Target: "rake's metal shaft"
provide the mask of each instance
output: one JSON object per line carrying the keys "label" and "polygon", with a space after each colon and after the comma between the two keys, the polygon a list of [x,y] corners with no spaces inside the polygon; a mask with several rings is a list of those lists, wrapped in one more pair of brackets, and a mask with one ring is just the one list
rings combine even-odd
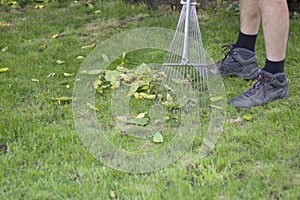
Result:
{"label": "rake's metal shaft", "polygon": [[191,7],[191,0],[186,0],[186,17],[185,21],[184,36],[184,45],[183,49],[182,62],[183,64],[187,64],[189,60],[189,53],[188,51],[189,47],[189,39],[190,23]]}

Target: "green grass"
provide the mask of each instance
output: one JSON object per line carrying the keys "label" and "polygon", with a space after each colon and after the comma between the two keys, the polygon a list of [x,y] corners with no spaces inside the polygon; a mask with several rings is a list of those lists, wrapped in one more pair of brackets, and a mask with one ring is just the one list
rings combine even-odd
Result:
{"label": "green grass", "polygon": [[[120,32],[139,27],[162,27],[175,29],[179,12],[154,11],[148,12],[145,6],[130,6],[116,0],[108,2],[100,2],[92,9],[72,1],[66,1],[61,6],[56,2],[50,3],[43,9],[35,9],[33,3],[20,10],[0,6],[0,21],[12,24],[8,27],[0,26],[0,49],[9,48],[0,52],[0,68],[9,67],[9,72],[0,73],[0,199],[112,199],[112,191],[117,199],[300,199],[300,117],[299,57],[300,51],[299,45],[300,19],[290,20],[291,25],[286,62],[286,68],[291,96],[289,99],[270,103],[265,106],[241,111],[228,107],[224,130],[213,153],[203,160],[197,157],[198,137],[192,147],[183,158],[163,169],[152,173],[140,174],[123,173],[109,168],[93,157],[83,145],[75,129],[71,104],[54,102],[52,97],[72,96],[75,76],[65,77],[64,72],[77,74],[82,62],[77,56],[87,56],[92,48],[82,49],[82,47],[100,42]],[[200,10],[199,16],[204,44],[214,60],[221,59],[221,45],[231,43],[236,40],[239,23],[237,14],[224,12],[223,10]],[[254,83],[236,78],[224,78],[228,99],[240,94]],[[149,55],[128,55],[126,62],[130,64],[161,61],[162,57],[151,51]],[[257,43],[257,53],[260,65],[264,63],[264,48],[261,31]],[[242,120],[245,114],[252,115],[252,121]],[[63,60],[65,64],[58,64],[56,60]],[[55,73],[54,77],[46,77],[51,73]],[[59,34],[58,38],[52,38],[54,34]],[[31,81],[38,78],[39,82]],[[93,12],[99,10],[98,14]],[[70,88],[65,87],[69,84]]]}

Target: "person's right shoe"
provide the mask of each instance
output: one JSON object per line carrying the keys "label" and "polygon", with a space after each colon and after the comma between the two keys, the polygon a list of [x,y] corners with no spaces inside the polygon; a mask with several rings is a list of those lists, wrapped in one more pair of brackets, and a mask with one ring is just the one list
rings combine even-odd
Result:
{"label": "person's right shoe", "polygon": [[259,68],[256,56],[254,52],[249,50],[245,48],[235,48],[235,45],[224,45],[223,47],[225,52],[226,50],[229,52],[226,52],[225,57],[220,61],[215,64],[219,70],[219,71],[222,76],[235,76],[242,77],[246,79],[253,79],[257,78]]}
{"label": "person's right shoe", "polygon": [[232,99],[229,103],[239,109],[251,108],[252,107],[261,106],[271,101],[279,99],[288,98],[289,96],[288,84],[286,76],[284,73],[271,74],[263,70],[259,70],[258,80],[257,81],[251,88],[241,95]]}

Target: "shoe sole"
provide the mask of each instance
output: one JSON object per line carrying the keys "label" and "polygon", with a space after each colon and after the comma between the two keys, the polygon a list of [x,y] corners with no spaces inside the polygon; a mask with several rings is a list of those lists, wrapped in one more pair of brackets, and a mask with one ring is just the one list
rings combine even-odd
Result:
{"label": "shoe sole", "polygon": [[246,73],[246,74],[242,72],[236,72],[232,73],[222,74],[223,77],[230,76],[235,76],[241,78],[243,78],[247,80],[252,80],[257,78],[258,73],[259,69],[258,68],[253,70],[252,69],[251,73]]}

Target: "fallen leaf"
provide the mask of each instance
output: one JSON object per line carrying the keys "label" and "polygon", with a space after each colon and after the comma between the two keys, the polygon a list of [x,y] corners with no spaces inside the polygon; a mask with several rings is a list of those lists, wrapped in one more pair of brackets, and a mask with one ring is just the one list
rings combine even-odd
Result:
{"label": "fallen leaf", "polygon": [[95,7],[92,3],[86,2],[84,3],[89,7],[87,8],[93,9]]}
{"label": "fallen leaf", "polygon": [[136,81],[132,83],[130,88],[128,92],[128,95],[127,96],[129,97],[133,95],[140,87],[145,85],[149,85],[149,82],[142,81],[138,80],[140,81]]}
{"label": "fallen leaf", "polygon": [[148,112],[143,112],[145,113],[140,113],[140,114],[135,117],[139,119],[145,118],[145,117],[147,113]]}
{"label": "fallen leaf", "polygon": [[22,40],[24,43],[28,43],[27,44],[32,42],[32,40],[30,39],[24,39]]}
{"label": "fallen leaf", "polygon": [[65,61],[59,60],[59,59],[55,62],[60,65],[65,63]]}
{"label": "fallen leaf", "polygon": [[143,64],[141,65],[135,69],[135,73],[140,74],[140,75],[145,73],[150,70],[152,70],[145,64]]}
{"label": "fallen leaf", "polygon": [[169,102],[168,101],[161,103],[167,107],[172,108],[178,109],[179,107],[180,109],[180,105],[173,102]]}
{"label": "fallen leaf", "polygon": [[0,68],[0,73],[6,72],[9,71],[9,68]]}
{"label": "fallen leaf", "polygon": [[95,106],[94,106],[89,103],[87,103],[87,107],[88,105],[90,109],[97,111],[99,111],[99,109]]}
{"label": "fallen leaf", "polygon": [[47,44],[42,44],[44,45],[40,45],[38,49],[39,52],[40,50],[40,52],[45,50],[47,48]]}
{"label": "fallen leaf", "polygon": [[115,192],[112,190],[110,190],[110,198],[114,199],[115,198],[116,198]]}
{"label": "fallen leaf", "polygon": [[103,87],[99,87],[95,90],[99,93],[102,94],[103,92],[104,87],[103,89]]}
{"label": "fallen leaf", "polygon": [[124,67],[123,64],[123,63],[119,66],[117,66],[116,70],[117,70],[121,72],[126,73],[130,72],[130,70],[129,69]]}
{"label": "fallen leaf", "polygon": [[140,99],[147,99],[152,100],[156,98],[156,95],[152,94],[147,94],[142,92],[140,93],[135,92],[137,93],[134,93],[135,98]]}
{"label": "fallen leaf", "polygon": [[40,4],[39,4],[35,6],[35,9],[43,9],[45,6],[46,5]]}
{"label": "fallen leaf", "polygon": [[156,143],[163,143],[163,137],[158,131],[153,137],[153,142]]}
{"label": "fallen leaf", "polygon": [[120,86],[120,81],[118,80],[120,76],[123,73],[116,70],[113,71],[106,71],[105,76],[105,80],[110,82],[113,87],[115,87],[112,89],[117,88]]}
{"label": "fallen leaf", "polygon": [[53,72],[49,74],[45,77],[49,78],[54,76],[56,74]]}
{"label": "fallen leaf", "polygon": [[245,121],[250,121],[254,118],[249,114],[245,114],[244,116],[243,114],[243,119],[247,120]]}
{"label": "fallen leaf", "polygon": [[95,79],[93,86],[94,84],[94,89],[97,89],[101,86],[102,82],[101,80],[97,79],[96,81]]}
{"label": "fallen leaf", "polygon": [[31,79],[32,82],[37,82],[38,84],[39,80],[37,79]]}
{"label": "fallen leaf", "polygon": [[0,26],[5,27],[13,26],[11,24],[4,22],[0,22]]}
{"label": "fallen leaf", "polygon": [[72,73],[73,74],[70,73],[63,73],[65,77],[69,77],[75,75]]}
{"label": "fallen leaf", "polygon": [[96,43],[93,43],[93,44],[80,47],[83,49],[94,48],[96,45]]}
{"label": "fallen leaf", "polygon": [[223,98],[222,96],[215,96],[217,97],[212,97],[209,99],[213,102],[219,101],[224,99]]}
{"label": "fallen leaf", "polygon": [[51,37],[53,39],[60,37],[59,36],[59,34],[56,34]]}
{"label": "fallen leaf", "polygon": [[80,59],[84,59],[86,57],[82,56],[78,56],[75,58]]}
{"label": "fallen leaf", "polygon": [[83,70],[79,73],[83,74],[94,75],[95,75],[99,74],[103,72],[103,70],[99,69],[101,70],[92,70],[86,71],[88,70]]}
{"label": "fallen leaf", "polygon": [[95,14],[101,13],[103,11],[99,10],[94,11]]}
{"label": "fallen leaf", "polygon": [[173,102],[173,100],[172,96],[168,93],[167,94],[167,101],[169,102]]}
{"label": "fallen leaf", "polygon": [[[14,1],[11,0],[7,1],[6,5],[10,6],[14,6],[18,4],[17,1]],[[1,2],[2,2],[2,1],[1,0]]]}
{"label": "fallen leaf", "polygon": [[1,52],[4,52],[8,50],[9,48],[7,46],[3,48],[2,47]]}
{"label": "fallen leaf", "polygon": [[137,100],[138,99],[140,98],[139,94],[140,93],[136,92],[135,91],[134,96]]}

